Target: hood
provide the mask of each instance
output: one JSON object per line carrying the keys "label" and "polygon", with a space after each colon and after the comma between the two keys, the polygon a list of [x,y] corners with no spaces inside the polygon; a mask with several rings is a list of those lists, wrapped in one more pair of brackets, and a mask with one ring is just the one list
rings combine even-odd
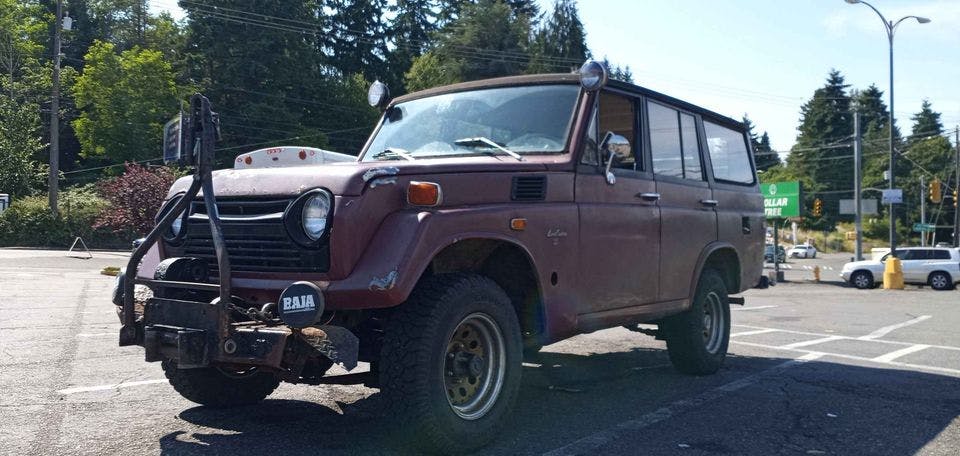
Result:
{"label": "hood", "polygon": [[844,264],[843,270],[851,270],[859,268],[883,267],[883,263],[878,261],[868,260],[863,261],[849,262]]}
{"label": "hood", "polygon": [[[213,172],[214,193],[219,197],[252,196],[292,196],[317,187],[324,187],[339,196],[356,196],[362,193],[370,181],[383,176],[434,174],[448,173],[541,171],[547,169],[543,162],[528,161],[511,163],[498,157],[472,157],[457,160],[443,159],[412,162],[390,161],[368,162],[344,162],[321,165],[278,168],[244,169],[224,169]],[[168,193],[168,197],[186,191],[193,177],[187,176],[175,181]]]}

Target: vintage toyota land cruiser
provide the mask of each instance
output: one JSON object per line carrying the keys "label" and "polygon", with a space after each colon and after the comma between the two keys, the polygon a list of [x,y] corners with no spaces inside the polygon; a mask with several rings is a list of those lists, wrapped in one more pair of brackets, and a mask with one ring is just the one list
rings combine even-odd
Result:
{"label": "vintage toyota land cruiser", "polygon": [[[702,375],[717,372],[728,350],[731,302],[743,303],[734,295],[756,284],[761,275],[765,226],[750,144],[741,123],[685,102],[631,84],[609,80],[604,66],[588,61],[578,73],[511,77],[439,87],[390,100],[385,85],[374,82],[368,99],[384,113],[357,160],[313,160],[323,150],[278,148],[240,156],[233,169],[212,171],[218,119],[205,98],[195,94],[183,123],[180,161],[197,171],[173,184],[154,229],[133,254],[113,297],[123,324],[119,343],[144,346],[147,361],[159,361],[175,390],[191,401],[216,407],[255,403],[267,397],[282,381],[307,384],[362,383],[381,389],[386,416],[403,438],[428,451],[460,451],[484,444],[509,414],[520,385],[522,360],[544,345],[585,332],[623,325],[665,339],[670,360],[683,373]],[[334,363],[350,369],[369,362],[369,372],[326,375]],[[137,283],[151,288],[153,297],[140,304],[133,294]],[[155,267],[142,259],[148,254],[160,260]]]}

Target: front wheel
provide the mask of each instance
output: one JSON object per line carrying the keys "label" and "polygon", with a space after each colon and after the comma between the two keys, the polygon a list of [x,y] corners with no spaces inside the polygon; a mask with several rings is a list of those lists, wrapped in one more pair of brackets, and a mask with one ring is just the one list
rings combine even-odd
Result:
{"label": "front wheel", "polygon": [[492,439],[510,412],[519,389],[523,346],[518,318],[505,292],[494,282],[486,277],[470,274],[444,274],[427,278],[417,286],[410,298],[391,315],[386,326],[380,364],[380,383],[387,416],[392,420],[398,437],[419,450],[444,453],[461,453],[476,448]]}
{"label": "front wheel", "polygon": [[870,289],[874,287],[874,281],[873,277],[871,273],[866,271],[856,271],[851,275],[850,282],[853,286],[859,289]]}
{"label": "front wheel", "polygon": [[951,289],[953,284],[950,275],[945,272],[937,271],[930,274],[928,281],[931,287],[935,290],[947,290]]}
{"label": "front wheel", "polygon": [[695,375],[705,375],[715,373],[722,364],[728,349],[730,330],[730,316],[729,303],[726,285],[718,271],[708,268],[701,275],[691,308],[684,312],[669,318],[663,323],[670,360],[676,369],[683,373]]}
{"label": "front wheel", "polygon": [[170,383],[179,394],[190,401],[203,405],[213,407],[228,407],[253,404],[261,401],[274,391],[279,385],[280,381],[276,376],[268,372],[262,372],[255,367],[239,370],[216,367],[185,369],[177,368],[174,361],[162,361],[161,366]]}

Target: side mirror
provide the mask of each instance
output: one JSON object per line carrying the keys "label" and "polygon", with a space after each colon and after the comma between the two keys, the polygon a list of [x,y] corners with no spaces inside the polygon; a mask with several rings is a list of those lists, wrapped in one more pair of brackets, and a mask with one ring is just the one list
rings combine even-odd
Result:
{"label": "side mirror", "polygon": [[607,183],[611,185],[615,184],[616,180],[615,176],[611,171],[611,167],[614,159],[622,160],[628,158],[631,152],[631,146],[628,139],[620,135],[615,134],[608,130],[600,144],[600,150],[608,153],[607,162],[605,172]]}

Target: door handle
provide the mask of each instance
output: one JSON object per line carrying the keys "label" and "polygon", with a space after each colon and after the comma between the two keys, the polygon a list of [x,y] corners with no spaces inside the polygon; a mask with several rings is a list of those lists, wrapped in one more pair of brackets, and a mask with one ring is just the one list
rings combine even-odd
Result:
{"label": "door handle", "polygon": [[636,196],[646,201],[658,201],[661,197],[662,196],[658,193],[648,192],[650,193],[644,192],[646,193],[640,193]]}
{"label": "door handle", "polygon": [[700,201],[702,205],[710,207],[715,207],[719,204],[719,200],[707,199],[702,199]]}

